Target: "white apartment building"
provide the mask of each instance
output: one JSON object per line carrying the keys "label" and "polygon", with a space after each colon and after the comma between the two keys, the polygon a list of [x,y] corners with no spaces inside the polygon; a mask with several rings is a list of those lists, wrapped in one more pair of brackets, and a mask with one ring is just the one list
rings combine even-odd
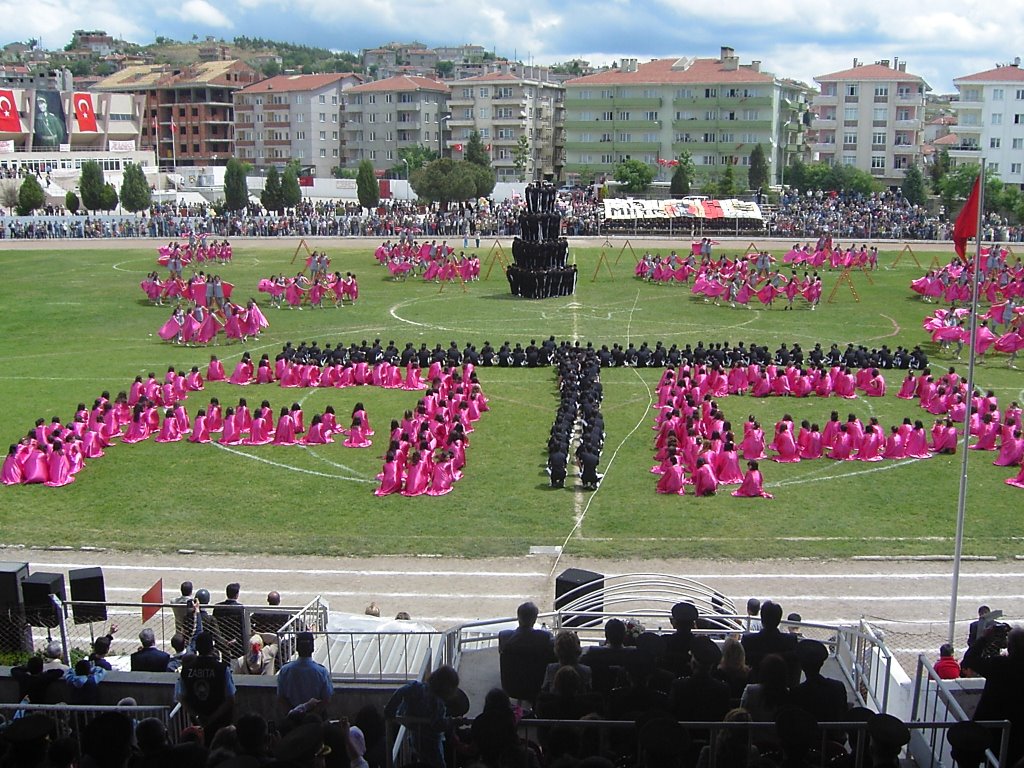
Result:
{"label": "white apartment building", "polygon": [[947,146],[952,164],[979,163],[984,156],[989,172],[997,173],[1004,183],[1017,185],[1024,189],[1024,74],[1018,57],[1014,63],[957,78],[953,82],[959,93],[959,101],[952,103],[958,121],[950,128],[958,140]]}
{"label": "white apartment building", "polygon": [[884,60],[868,65],[854,59],[852,68],[815,77],[821,91],[813,99],[812,111],[816,114],[812,126],[818,134],[812,148],[821,161],[831,164],[841,163],[868,172],[884,184],[899,185],[908,167],[920,161],[922,151],[926,92],[930,89],[922,77],[906,72],[906,62]]}
{"label": "white apartment building", "polygon": [[[450,112],[448,145],[455,159],[461,159],[471,133],[477,130],[484,146],[489,148],[492,166],[498,181],[537,180],[560,181],[565,160],[564,139],[564,88],[559,84],[547,79],[547,69],[505,64],[498,71],[453,81],[447,107]],[[520,161],[518,147],[525,136],[527,150]]]}
{"label": "white apartment building", "polygon": [[248,161],[257,169],[273,167],[281,168],[292,160],[297,160],[303,169],[312,169],[313,176],[329,178],[334,167],[342,165],[343,113],[343,91],[363,83],[363,75],[351,73],[333,73],[316,75],[281,75],[258,82],[234,93],[235,143],[238,158]]}

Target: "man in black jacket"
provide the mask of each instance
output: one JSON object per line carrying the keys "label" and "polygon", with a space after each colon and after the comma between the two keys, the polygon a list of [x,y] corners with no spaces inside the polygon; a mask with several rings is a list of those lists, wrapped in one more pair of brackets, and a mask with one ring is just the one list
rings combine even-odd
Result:
{"label": "man in black jacket", "polygon": [[167,672],[170,659],[170,655],[156,647],[155,635],[152,629],[144,628],[139,634],[141,649],[131,654],[131,671],[160,672]]}

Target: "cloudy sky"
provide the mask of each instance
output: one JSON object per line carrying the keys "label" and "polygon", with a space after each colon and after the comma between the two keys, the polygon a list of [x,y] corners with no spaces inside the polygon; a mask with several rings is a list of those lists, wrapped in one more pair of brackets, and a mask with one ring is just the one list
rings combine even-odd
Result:
{"label": "cloudy sky", "polygon": [[187,40],[194,34],[229,40],[238,34],[354,51],[392,41],[418,40],[430,46],[465,43],[481,44],[501,55],[543,65],[579,56],[599,65],[624,57],[714,56],[723,44],[734,48],[744,64],[757,58],[769,72],[810,82],[814,76],[848,68],[854,57],[870,62],[897,57],[908,62],[908,70],[925,78],[936,93],[952,92],[952,78],[984,70],[1021,54],[1002,43],[1024,37],[1024,0],[982,4],[976,0],[863,0],[841,3],[830,0],[790,0],[768,4],[757,0],[733,0],[729,4],[688,0],[509,0],[495,4],[473,0],[84,0],[0,0],[0,43],[39,37],[47,48],[64,47],[76,28],[101,29],[125,39],[148,44],[158,35]]}

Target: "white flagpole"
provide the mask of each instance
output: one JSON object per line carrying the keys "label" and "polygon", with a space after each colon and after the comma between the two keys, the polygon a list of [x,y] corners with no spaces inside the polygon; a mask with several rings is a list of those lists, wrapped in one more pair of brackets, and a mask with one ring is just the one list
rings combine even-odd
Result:
{"label": "white flagpole", "polygon": [[963,428],[961,467],[957,513],[954,557],[951,590],[951,599],[948,629],[948,642],[955,645],[956,618],[960,570],[962,555],[966,500],[968,481],[968,462],[970,435],[971,412],[974,388],[974,377],[976,361],[976,345],[979,287],[981,272],[981,255],[984,227],[983,217],[985,190],[985,159],[982,158],[980,167],[975,256],[969,329],[969,358],[967,380],[967,397]]}

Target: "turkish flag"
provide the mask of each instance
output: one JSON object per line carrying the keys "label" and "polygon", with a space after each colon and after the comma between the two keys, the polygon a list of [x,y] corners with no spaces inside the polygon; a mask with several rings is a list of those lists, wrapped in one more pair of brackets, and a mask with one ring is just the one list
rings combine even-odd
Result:
{"label": "turkish flag", "polygon": [[91,94],[80,92],[76,92],[73,99],[74,111],[78,121],[80,131],[87,132],[97,132],[98,130]]}
{"label": "turkish flag", "polygon": [[965,204],[955,222],[953,233],[954,248],[961,261],[967,263],[966,249],[967,241],[972,237],[977,235],[978,229],[978,213],[981,175],[979,174],[975,181]]}
{"label": "turkish flag", "polygon": [[454,144],[453,147],[454,151],[458,152],[462,152],[463,150],[463,145],[459,143],[460,144]]}
{"label": "turkish flag", "polygon": [[142,620],[144,624],[151,618],[158,613],[163,603],[162,582],[162,577],[142,596],[141,602],[143,603],[142,612]]}
{"label": "turkish flag", "polygon": [[13,133],[18,133],[22,132],[20,117],[17,108],[13,91],[9,90],[0,90],[0,132]]}

